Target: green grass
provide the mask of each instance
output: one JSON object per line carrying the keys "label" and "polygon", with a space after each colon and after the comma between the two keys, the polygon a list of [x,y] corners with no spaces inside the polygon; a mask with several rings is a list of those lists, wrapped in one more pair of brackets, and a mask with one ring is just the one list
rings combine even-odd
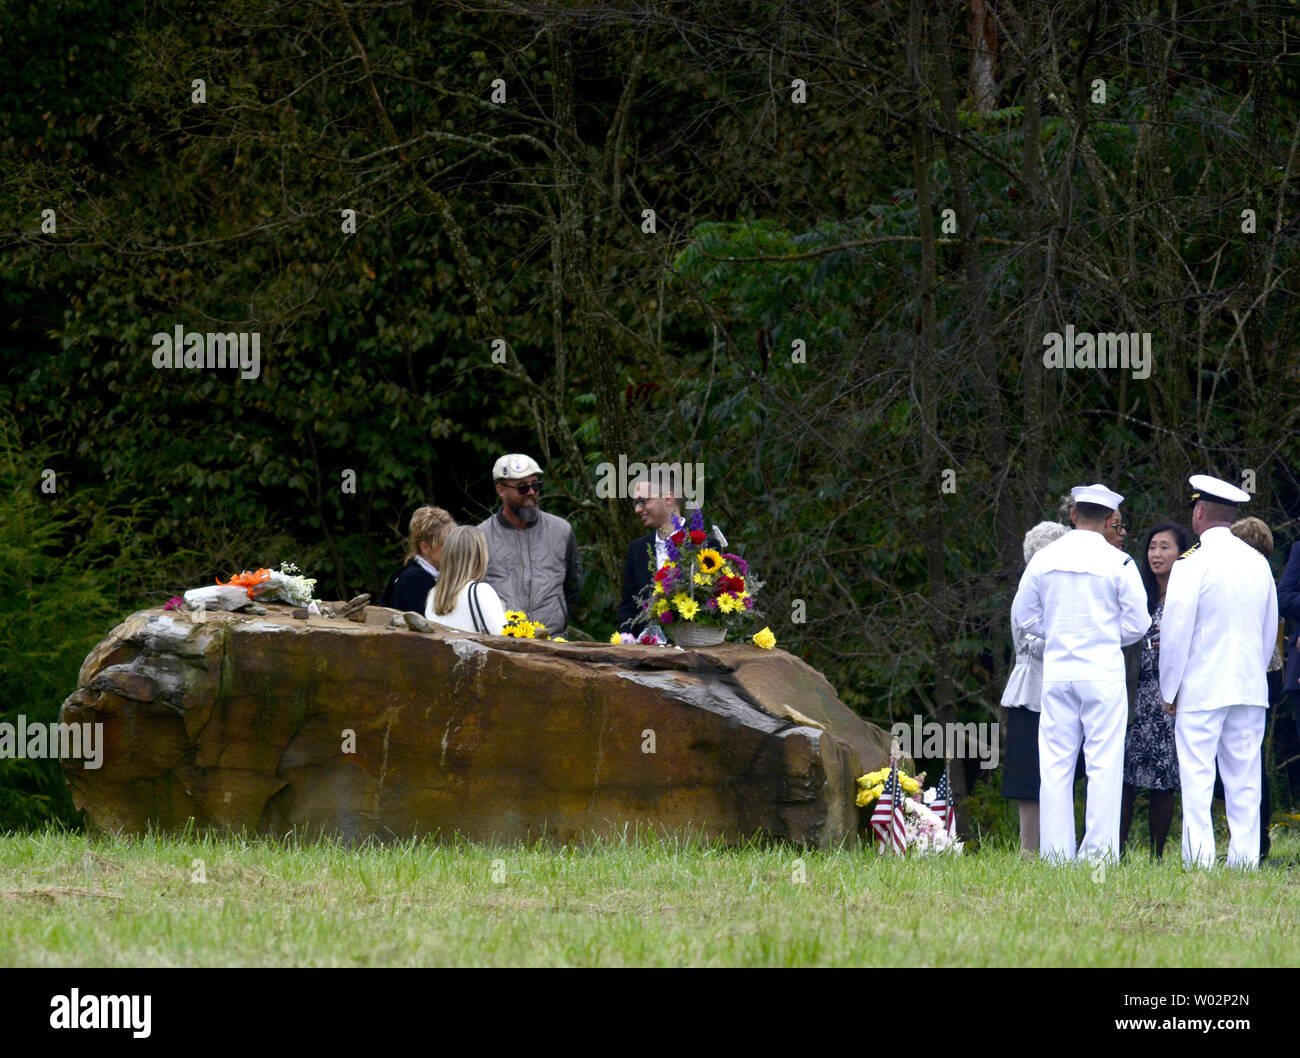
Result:
{"label": "green grass", "polygon": [[[950,965],[973,966],[1225,966],[1296,965],[1300,960],[1300,870],[1184,872],[1174,853],[1158,864],[1137,853],[1101,877],[1085,866],[1054,868],[1021,860],[1012,849],[989,846],[960,858],[902,861],[860,851],[822,853],[775,847],[729,850],[698,841],[663,841],[644,835],[583,846],[488,847],[462,842],[415,841],[385,846],[190,838],[94,839],[67,831],[0,835],[0,964],[32,966],[406,966],[410,965],[673,966]],[[1276,839],[1273,856],[1300,856],[1300,838],[1288,833]],[[793,880],[797,860],[802,860],[807,882]],[[206,882],[191,880],[200,859]]]}

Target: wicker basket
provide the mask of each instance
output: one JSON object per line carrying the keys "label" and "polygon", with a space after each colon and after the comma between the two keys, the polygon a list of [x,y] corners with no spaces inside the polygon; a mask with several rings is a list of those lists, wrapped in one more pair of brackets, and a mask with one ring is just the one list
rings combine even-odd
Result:
{"label": "wicker basket", "polygon": [[726,629],[717,625],[674,622],[668,625],[666,630],[676,644],[685,647],[705,647],[717,645],[726,639]]}

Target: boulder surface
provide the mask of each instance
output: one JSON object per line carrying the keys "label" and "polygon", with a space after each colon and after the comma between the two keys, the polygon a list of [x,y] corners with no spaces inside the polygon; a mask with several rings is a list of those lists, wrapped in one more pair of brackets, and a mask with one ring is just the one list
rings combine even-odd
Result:
{"label": "boulder surface", "polygon": [[739,843],[756,836],[827,848],[858,835],[854,777],[887,763],[888,735],[847,709],[820,673],[782,650],[763,651],[747,643],[700,649],[540,641],[468,634],[436,626],[432,634],[386,626],[396,611],[371,606],[362,624],[323,618],[294,619],[287,608],[272,605],[264,617],[211,611],[199,622],[190,615],[151,609],[131,615],[89,654],[60,716],[64,723],[103,723],[103,766],[63,762],[75,802],[92,828],[125,833],[196,828],[276,835],[290,831],[355,840],[459,833],[475,840],[571,840],[620,832],[628,824]]}

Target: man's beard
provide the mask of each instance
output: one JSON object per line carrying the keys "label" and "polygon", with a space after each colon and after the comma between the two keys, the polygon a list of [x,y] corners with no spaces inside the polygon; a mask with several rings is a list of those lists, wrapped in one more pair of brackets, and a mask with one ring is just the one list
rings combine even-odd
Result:
{"label": "man's beard", "polygon": [[522,505],[515,510],[517,517],[526,524],[531,524],[537,520],[538,515],[538,511],[536,507],[532,505]]}

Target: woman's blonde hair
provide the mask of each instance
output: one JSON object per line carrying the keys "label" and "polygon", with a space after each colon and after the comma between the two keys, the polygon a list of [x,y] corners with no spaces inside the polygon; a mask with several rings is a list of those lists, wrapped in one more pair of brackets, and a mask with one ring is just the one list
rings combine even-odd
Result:
{"label": "woman's blonde hair", "polygon": [[467,585],[484,577],[488,562],[488,550],[486,538],[482,531],[473,526],[454,526],[447,532],[443,545],[443,559],[434,593],[434,615],[444,615],[451,612],[462,589]]}
{"label": "woman's blonde hair", "polygon": [[1268,525],[1260,518],[1253,516],[1248,516],[1231,524],[1230,530],[1233,534],[1247,543],[1267,558],[1271,558],[1274,547],[1273,535]]}
{"label": "woman's blonde hair", "polygon": [[426,544],[435,547],[443,543],[449,530],[457,524],[446,509],[432,506],[421,506],[412,515],[409,528],[409,550],[404,560],[408,562],[421,553],[421,545]]}

